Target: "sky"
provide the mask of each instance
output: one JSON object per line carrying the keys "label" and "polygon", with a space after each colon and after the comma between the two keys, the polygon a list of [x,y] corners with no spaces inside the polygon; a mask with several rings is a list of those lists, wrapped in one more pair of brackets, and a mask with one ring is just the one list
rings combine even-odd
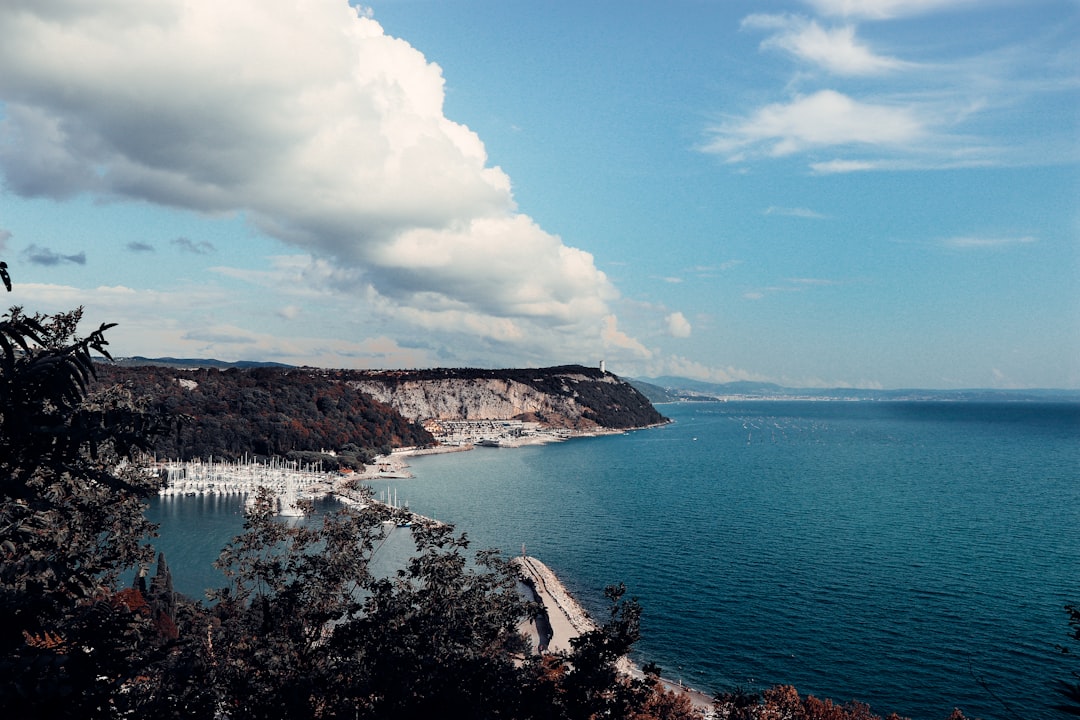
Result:
{"label": "sky", "polygon": [[6,0],[0,4],[0,253],[15,283],[5,305],[49,313],[84,306],[84,332],[115,321],[107,336],[112,354],[270,361],[333,368],[514,367],[601,363],[621,377],[681,376],[717,382],[752,380],[807,387],[928,388],[1080,388],[1080,3],[1076,0],[629,0],[374,0],[362,5],[341,0]]}

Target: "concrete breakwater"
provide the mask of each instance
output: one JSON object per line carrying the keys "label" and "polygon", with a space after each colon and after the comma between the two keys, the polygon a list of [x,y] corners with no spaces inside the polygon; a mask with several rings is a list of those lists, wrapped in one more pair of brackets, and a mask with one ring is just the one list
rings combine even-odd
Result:
{"label": "concrete breakwater", "polygon": [[[586,633],[596,630],[598,626],[566,589],[553,571],[536,558],[523,555],[511,559],[511,564],[517,568],[526,584],[533,590],[537,600],[544,605],[547,622],[537,622],[537,630],[539,635],[538,652],[570,652],[572,639]],[[714,717],[714,709],[712,699],[709,695],[667,678],[657,678],[664,689],[683,696],[688,699],[697,713],[705,720]],[[624,674],[639,678],[644,677],[643,671],[628,658],[624,656],[618,663],[619,670]]]}
{"label": "concrete breakwater", "polygon": [[549,633],[542,632],[538,650],[552,652],[571,651],[571,639],[598,628],[587,613],[568,592],[554,573],[538,559],[525,555],[511,559],[512,564],[518,569],[527,585],[531,587],[538,600],[545,608]]}

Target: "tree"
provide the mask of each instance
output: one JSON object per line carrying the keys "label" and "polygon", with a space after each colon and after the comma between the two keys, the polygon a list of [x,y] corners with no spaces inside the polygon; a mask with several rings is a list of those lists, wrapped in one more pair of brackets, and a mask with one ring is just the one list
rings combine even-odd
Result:
{"label": "tree", "polygon": [[16,716],[92,717],[109,715],[117,706],[117,699],[149,662],[147,635],[153,630],[145,617],[115,595],[121,571],[150,559],[145,540],[154,528],[144,519],[141,498],[154,489],[154,482],[131,461],[154,431],[155,423],[125,392],[108,390],[91,396],[87,390],[95,372],[93,351],[108,357],[104,334],[112,325],[104,325],[83,339],[75,335],[83,310],[49,316],[30,316],[14,307],[0,320],[0,550],[0,612],[5,619],[0,629],[0,689],[6,708]]}
{"label": "tree", "polygon": [[209,707],[232,718],[386,718],[446,716],[451,707],[462,717],[520,717],[509,713],[520,694],[520,662],[526,647],[516,628],[526,609],[509,566],[494,553],[480,553],[472,566],[463,557],[468,540],[445,525],[415,523],[410,531],[418,552],[391,577],[377,577],[371,573],[371,558],[387,533],[399,531],[389,508],[372,504],[358,511],[347,508],[294,525],[275,519],[270,494],[261,492],[245,522],[245,531],[224,549],[218,562],[229,584],[212,592],[215,608],[180,627],[190,640],[186,645],[188,677],[177,674],[167,694],[189,707]]}
{"label": "tree", "polygon": [[525,717],[521,706],[523,677],[519,666],[528,648],[518,628],[529,609],[516,588],[516,574],[502,557],[491,551],[479,552],[471,567],[464,555],[469,540],[463,535],[455,536],[450,525],[422,524],[411,529],[418,551],[393,578],[375,578],[361,615],[334,634],[334,646],[353,660],[358,695],[369,699],[368,718],[447,717],[447,709],[454,709],[459,717]]}
{"label": "tree", "polygon": [[[212,594],[218,605],[180,632],[194,639],[185,668],[197,668],[166,693],[185,707],[235,718],[512,718],[520,720],[582,720],[605,717],[639,720],[685,720],[695,716],[688,702],[662,689],[654,676],[636,680],[620,671],[619,664],[638,639],[641,608],[635,601],[624,599],[625,587],[609,587],[610,617],[604,626],[575,640],[573,651],[564,656],[530,657],[519,624],[536,609],[518,593],[516,570],[495,551],[483,551],[468,559],[468,539],[445,524],[415,522],[408,531],[398,529],[392,510],[373,504],[359,511],[347,508],[298,524],[287,524],[274,516],[270,494],[259,494],[242,533],[227,546],[217,561],[230,583]],[[372,554],[390,531],[410,532],[417,550],[403,566],[387,577],[372,573]]]}

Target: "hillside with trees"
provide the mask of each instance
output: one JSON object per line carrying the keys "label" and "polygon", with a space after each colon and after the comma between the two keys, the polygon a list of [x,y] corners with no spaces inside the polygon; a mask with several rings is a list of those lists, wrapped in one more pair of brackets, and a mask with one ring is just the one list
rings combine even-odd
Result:
{"label": "hillside with trees", "polygon": [[158,457],[185,460],[210,457],[237,458],[249,455],[286,457],[328,451],[360,451],[361,461],[396,447],[429,445],[435,441],[419,424],[405,420],[397,411],[319,370],[291,368],[216,369],[202,368],[180,370],[159,366],[123,367],[103,365],[98,370],[102,384],[118,384],[137,397],[145,397],[151,408],[174,419],[169,432],[154,439],[153,451]]}
{"label": "hillside with trees", "polygon": [[444,369],[413,371],[368,371],[281,367],[228,368],[101,364],[97,370],[102,385],[114,385],[145,401],[154,410],[173,419],[168,432],[154,438],[152,452],[161,458],[186,460],[213,457],[234,459],[248,455],[289,457],[355,466],[394,448],[432,445],[436,441],[421,423],[431,419],[527,419],[547,426],[583,430],[598,428],[624,429],[655,424],[665,421],[648,400],[628,384],[600,370],[576,366],[523,370]]}

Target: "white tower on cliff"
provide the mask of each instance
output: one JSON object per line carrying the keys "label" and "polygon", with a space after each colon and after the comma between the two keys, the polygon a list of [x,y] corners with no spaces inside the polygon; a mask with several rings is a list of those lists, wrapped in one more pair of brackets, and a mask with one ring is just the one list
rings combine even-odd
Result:
{"label": "white tower on cliff", "polygon": [[606,372],[606,368],[605,361],[601,359],[599,366],[600,372],[603,374],[607,373]]}

